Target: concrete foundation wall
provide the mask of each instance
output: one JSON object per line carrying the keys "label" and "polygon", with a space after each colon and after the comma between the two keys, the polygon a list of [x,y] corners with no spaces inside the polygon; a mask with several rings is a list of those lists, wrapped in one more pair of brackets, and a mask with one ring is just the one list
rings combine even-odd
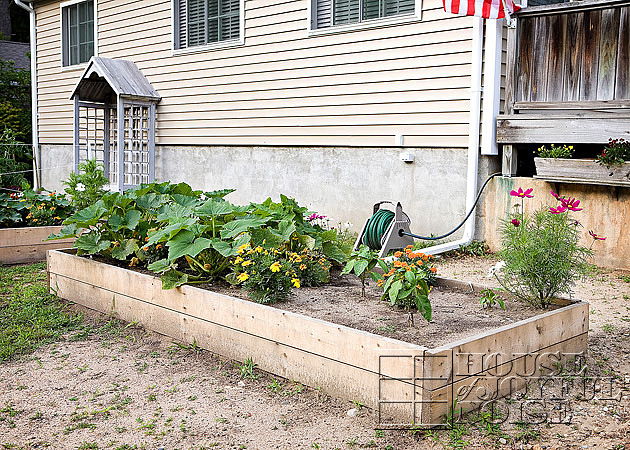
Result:
{"label": "concrete foundation wall", "polygon": [[[400,161],[400,149],[351,148],[237,147],[183,147],[157,146],[156,151],[156,178],[160,181],[185,182],[197,189],[210,190],[228,188],[237,189],[227,197],[232,203],[241,204],[251,201],[260,202],[270,196],[277,201],[281,193],[294,198],[301,204],[333,219],[331,225],[341,222],[352,222],[354,231],[359,231],[372,212],[373,203],[385,200],[402,203],[404,210],[412,219],[411,232],[425,235],[442,234],[454,228],[465,216],[467,150],[438,148],[404,149],[404,153],[412,153],[416,159],[412,164]],[[66,179],[72,169],[72,147],[67,145],[43,145],[42,150],[42,183],[48,189],[63,190],[62,180]],[[479,184],[492,171],[493,159],[481,158]],[[478,236],[483,228],[483,220],[478,220]],[[461,230],[452,237],[461,236]]]}
{"label": "concrete foundation wall", "polygon": [[582,245],[590,246],[592,241],[588,234],[588,230],[593,230],[597,235],[607,237],[605,241],[594,242],[593,248],[595,255],[592,262],[599,266],[624,269],[630,269],[630,224],[627,219],[630,215],[630,188],[620,187],[559,183],[551,183],[524,177],[503,177],[494,179],[488,187],[484,205],[485,212],[484,219],[486,231],[483,236],[493,251],[500,249],[500,235],[498,231],[502,220],[507,217],[513,205],[520,202],[519,198],[510,196],[510,190],[533,188],[533,198],[524,200],[524,206],[527,213],[547,205],[556,207],[559,203],[550,194],[551,190],[565,197],[573,197],[579,200],[582,211],[571,213],[573,217],[581,223],[583,236]]}
{"label": "concrete foundation wall", "polygon": [[439,234],[448,231],[464,217],[466,181],[466,167],[467,153],[465,149],[404,149],[405,153],[412,153],[416,157],[414,163],[405,163],[400,160],[401,149],[345,148],[282,148],[260,147],[159,147],[156,152],[156,176],[161,180],[184,181],[195,187],[206,189],[236,188],[227,198],[234,203],[260,202],[270,196],[277,201],[281,193],[295,198],[300,204],[334,219],[334,222],[352,222],[354,231],[360,231],[366,219],[372,215],[373,204],[385,200],[402,203],[404,211],[411,217],[411,232],[422,234]]}

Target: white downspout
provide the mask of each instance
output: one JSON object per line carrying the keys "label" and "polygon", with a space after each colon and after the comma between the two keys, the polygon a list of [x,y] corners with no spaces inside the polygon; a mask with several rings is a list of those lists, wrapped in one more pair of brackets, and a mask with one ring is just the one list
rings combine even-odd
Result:
{"label": "white downspout", "polygon": [[40,178],[39,174],[40,164],[39,145],[38,122],[38,107],[37,84],[37,53],[36,30],[36,18],[35,11],[30,4],[28,5],[19,0],[14,0],[15,4],[29,12],[30,22],[30,34],[31,84],[32,118],[32,141],[34,160],[33,159],[34,185],[34,190],[40,189]]}
{"label": "white downspout", "polygon": [[[467,169],[467,185],[465,214],[472,208],[477,192],[477,180],[478,174],[481,94],[482,90],[481,85],[483,50],[483,18],[473,17],[472,57],[470,101],[469,130]],[[473,212],[465,223],[463,236],[458,240],[421,249],[428,254],[437,254],[456,249],[472,241],[475,229],[475,218],[476,212]]]}

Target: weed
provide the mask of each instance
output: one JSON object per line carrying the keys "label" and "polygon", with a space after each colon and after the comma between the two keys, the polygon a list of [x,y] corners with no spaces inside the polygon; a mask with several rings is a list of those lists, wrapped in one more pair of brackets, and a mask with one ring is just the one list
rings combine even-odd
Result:
{"label": "weed", "polygon": [[377,329],[380,331],[393,333],[396,332],[396,327],[392,325],[389,325],[385,326],[381,326]]}
{"label": "weed", "polygon": [[215,419],[216,422],[224,423],[224,424],[228,422],[227,418],[221,417]]}
{"label": "weed", "polygon": [[375,432],[375,437],[378,438],[384,438],[385,436],[385,431],[383,430],[376,429]]}
{"label": "weed", "polygon": [[505,310],[505,305],[504,300],[495,293],[492,289],[488,288],[481,291],[480,305],[481,305],[483,309],[489,309],[493,308],[496,303],[501,307],[501,309]]}
{"label": "weed", "polygon": [[283,385],[278,382],[279,381],[274,378],[272,378],[272,382],[268,385],[268,387],[272,392],[277,393],[281,391],[283,387]]}
{"label": "weed", "polygon": [[197,395],[191,395],[186,398],[190,401],[195,401],[197,399]]}
{"label": "weed", "polygon": [[174,341],[172,341],[172,345],[168,347],[169,354],[174,354],[182,350],[186,351],[191,353],[198,354],[203,350],[199,347],[196,341],[195,337],[192,344],[188,345]]}
{"label": "weed", "polygon": [[77,448],[80,450],[94,450],[98,449],[98,446],[96,442],[89,442],[83,441],[81,445]]}
{"label": "weed", "polygon": [[609,323],[607,323],[603,325],[603,331],[607,333],[611,333],[615,331],[616,329],[617,328],[613,325]]}
{"label": "weed", "polygon": [[257,366],[257,364],[253,362],[252,358],[247,358],[244,363],[238,366],[240,373],[241,378],[249,378],[253,380],[257,380],[260,376],[260,375],[253,373]]}

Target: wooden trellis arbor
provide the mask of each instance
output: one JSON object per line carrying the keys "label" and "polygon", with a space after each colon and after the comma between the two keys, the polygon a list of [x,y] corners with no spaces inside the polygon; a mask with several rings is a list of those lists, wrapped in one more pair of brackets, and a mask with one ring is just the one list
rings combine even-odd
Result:
{"label": "wooden trellis arbor", "polygon": [[87,159],[95,159],[103,164],[106,176],[110,181],[110,189],[122,192],[141,183],[148,183],[154,181],[155,127],[156,107],[161,98],[136,65],[132,61],[92,57],[70,97],[74,102],[74,159],[75,171],[79,170],[77,165]]}

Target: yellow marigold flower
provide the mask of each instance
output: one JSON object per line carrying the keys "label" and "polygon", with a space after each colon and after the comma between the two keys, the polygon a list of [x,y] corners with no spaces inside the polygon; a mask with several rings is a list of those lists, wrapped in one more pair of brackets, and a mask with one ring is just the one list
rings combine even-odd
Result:
{"label": "yellow marigold flower", "polygon": [[130,262],[129,265],[131,267],[138,265],[139,261],[139,260],[137,257],[133,257]]}
{"label": "yellow marigold flower", "polygon": [[61,217],[57,216],[55,216],[54,219],[57,220],[61,220]]}
{"label": "yellow marigold flower", "polygon": [[237,278],[237,279],[239,282],[243,282],[247,280],[249,277],[249,276],[246,272],[242,272]]}
{"label": "yellow marigold flower", "polygon": [[53,205],[50,209],[52,211],[54,211],[56,209]]}
{"label": "yellow marigold flower", "polygon": [[212,266],[209,264],[204,264],[203,268],[205,269],[203,270],[210,270]]}
{"label": "yellow marigold flower", "polygon": [[239,263],[243,262],[243,258],[240,256],[239,256],[235,259],[234,263],[237,264],[241,264]]}
{"label": "yellow marigold flower", "polygon": [[245,249],[250,245],[247,243],[240,246],[239,247],[237,251],[238,254],[244,253]]}
{"label": "yellow marigold flower", "polygon": [[257,246],[255,249],[256,252],[258,253],[262,253],[264,249],[261,246]]}
{"label": "yellow marigold flower", "polygon": [[35,218],[35,219],[32,220],[32,222],[36,222],[39,220]]}
{"label": "yellow marigold flower", "polygon": [[252,263],[252,261],[250,260],[245,260],[247,261],[243,261],[242,266],[246,267],[247,266],[251,265]]}
{"label": "yellow marigold flower", "polygon": [[271,271],[274,272],[279,272],[281,267],[279,262],[275,261],[270,267]]}
{"label": "yellow marigold flower", "polygon": [[42,210],[43,208],[43,206],[42,205],[38,205],[37,208],[38,210]]}
{"label": "yellow marigold flower", "polygon": [[300,288],[300,284],[299,279],[295,278],[294,277],[291,281],[293,284],[295,288]]}
{"label": "yellow marigold flower", "polygon": [[306,270],[307,266],[304,264],[302,264],[299,266],[300,270]]}

